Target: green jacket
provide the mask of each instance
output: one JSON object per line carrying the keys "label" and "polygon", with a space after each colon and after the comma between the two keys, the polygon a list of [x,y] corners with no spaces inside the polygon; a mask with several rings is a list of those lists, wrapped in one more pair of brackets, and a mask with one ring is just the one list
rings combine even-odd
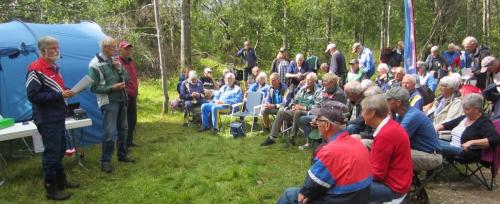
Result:
{"label": "green jacket", "polygon": [[293,101],[293,104],[300,104],[305,106],[307,111],[311,110],[311,108],[315,103],[319,103],[322,99],[321,92],[322,94],[322,90],[315,85],[314,88],[314,90],[308,93],[306,87],[301,88],[296,94]]}
{"label": "green jacket", "polygon": [[92,59],[89,65],[89,71],[88,75],[95,81],[91,85],[91,91],[97,95],[98,106],[101,107],[106,104],[113,103],[121,102],[125,101],[125,90],[112,90],[111,86],[117,83],[123,82],[127,83],[129,79],[128,75],[125,69],[121,66],[118,70],[114,68],[109,59],[101,53],[99,53],[100,59],[97,56]]}

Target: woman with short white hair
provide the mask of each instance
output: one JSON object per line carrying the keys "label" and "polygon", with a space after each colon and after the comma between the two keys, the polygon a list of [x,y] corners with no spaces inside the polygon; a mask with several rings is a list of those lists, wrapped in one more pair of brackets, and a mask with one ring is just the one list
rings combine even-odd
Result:
{"label": "woman with short white hair", "polygon": [[389,74],[389,67],[386,63],[383,63],[379,64],[377,69],[379,74],[375,81],[375,82],[384,92],[389,89],[388,83],[391,79],[391,77]]}
{"label": "woman with short white hair", "polygon": [[440,144],[442,148],[442,152],[445,157],[452,157],[461,156],[467,160],[479,160],[481,157],[482,149],[486,149],[491,146],[495,146],[499,144],[500,140],[491,121],[482,113],[483,103],[483,96],[480,94],[475,93],[465,96],[462,100],[463,115],[451,121],[436,125],[436,131],[447,130],[451,130],[452,137],[450,142],[440,140]]}
{"label": "woman with short white hair", "polygon": [[453,76],[446,76],[441,79],[439,83],[438,87],[440,94],[433,104],[431,109],[427,111],[427,115],[431,117],[433,121],[434,125],[440,124],[454,119],[462,115],[463,111],[461,105],[461,100],[460,95],[458,91],[461,84],[461,79],[457,77]]}

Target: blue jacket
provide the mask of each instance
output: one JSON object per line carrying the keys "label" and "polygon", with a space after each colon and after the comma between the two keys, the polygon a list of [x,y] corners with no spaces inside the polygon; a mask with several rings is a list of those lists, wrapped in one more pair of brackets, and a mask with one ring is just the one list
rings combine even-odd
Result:
{"label": "blue jacket", "polygon": [[247,51],[243,48],[241,48],[237,53],[236,55],[239,57],[242,57],[242,63],[245,64],[245,68],[249,69],[255,67],[257,64],[257,57],[254,48],[249,48],[248,52],[244,52]]}
{"label": "blue jacket", "polygon": [[213,101],[214,102],[218,100],[220,100],[224,102],[224,104],[232,105],[237,103],[242,102],[243,98],[242,92],[239,86],[234,85],[233,88],[231,88],[227,85],[225,85],[221,87],[218,93],[214,96]]}
{"label": "blue jacket", "polygon": [[372,53],[368,48],[364,47],[362,52],[358,55],[358,60],[360,65],[360,69],[362,69],[364,74],[367,78],[371,77],[375,72],[375,62],[374,57]]}
{"label": "blue jacket", "polygon": [[[291,61],[289,65],[287,71],[287,73],[293,74],[297,74],[299,72],[303,74],[305,74],[309,72],[311,72],[314,70],[310,70],[308,65],[306,61],[305,60],[300,70],[299,69],[296,61]],[[299,83],[302,79],[299,80],[295,78],[293,78],[290,80],[292,84],[296,85],[300,84]],[[305,76],[304,77],[305,79]]]}
{"label": "blue jacket", "polygon": [[203,100],[204,89],[203,84],[199,79],[195,84],[193,84],[189,83],[188,80],[184,80],[181,84],[180,89],[180,93],[179,97],[183,100],[189,101],[187,100],[193,100],[193,99],[191,95],[194,92],[196,92],[201,94],[200,97],[199,97],[195,99],[199,102]]}
{"label": "blue jacket", "polygon": [[400,123],[407,133],[410,138],[410,144],[412,149],[429,153],[433,153],[435,151],[440,152],[441,148],[436,130],[435,130],[432,122],[424,113],[413,107],[409,107],[409,108],[402,118],[399,116],[396,117],[396,121]]}
{"label": "blue jacket", "polygon": [[418,110],[422,111],[423,105],[423,98],[419,91],[416,89],[415,89],[410,92],[410,99],[409,97],[410,106],[411,106],[418,109]]}
{"label": "blue jacket", "polygon": [[261,87],[258,83],[259,82],[255,82],[249,86],[248,91],[251,92],[255,92],[259,91],[264,94],[262,95],[265,97],[266,97],[269,90],[269,88],[270,86],[266,84],[265,85]]}
{"label": "blue jacket", "polygon": [[446,61],[448,65],[452,65],[455,61],[455,58],[459,56],[459,53],[455,51],[451,52],[445,51],[443,52],[443,56]]}
{"label": "blue jacket", "polygon": [[282,106],[285,106],[287,101],[286,98],[288,94],[288,87],[286,84],[282,83],[281,83],[279,87],[276,89],[275,89],[272,87],[269,88],[266,99],[266,103],[269,104],[274,104]]}

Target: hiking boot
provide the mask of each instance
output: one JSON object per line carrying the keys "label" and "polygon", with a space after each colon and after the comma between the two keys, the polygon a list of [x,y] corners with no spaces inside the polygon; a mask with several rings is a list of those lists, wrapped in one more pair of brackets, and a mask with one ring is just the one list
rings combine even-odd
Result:
{"label": "hiking boot", "polygon": [[210,128],[201,128],[203,129],[199,129],[198,132],[204,132],[210,130]]}
{"label": "hiking boot", "polygon": [[108,173],[111,173],[113,170],[112,166],[111,166],[110,162],[102,162],[101,165],[101,171]]}
{"label": "hiking boot", "polygon": [[119,162],[130,163],[135,163],[135,160],[128,157],[124,157],[126,158],[122,158],[118,159]]}
{"label": "hiking boot", "polygon": [[45,182],[46,194],[47,199],[52,200],[58,200],[58,201],[62,200],[66,200],[70,198],[71,196],[70,194],[62,190],[60,190],[58,189],[58,185],[54,182]]}
{"label": "hiking boot", "polygon": [[261,142],[261,146],[268,146],[274,144],[275,144],[275,140],[270,138],[266,139],[262,144]]}

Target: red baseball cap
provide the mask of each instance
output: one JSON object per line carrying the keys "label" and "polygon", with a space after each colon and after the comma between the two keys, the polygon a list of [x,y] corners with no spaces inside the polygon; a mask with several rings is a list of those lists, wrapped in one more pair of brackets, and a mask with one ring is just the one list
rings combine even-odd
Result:
{"label": "red baseball cap", "polygon": [[125,48],[131,46],[129,47],[133,47],[134,46],[126,41],[121,41],[119,44],[119,48]]}

